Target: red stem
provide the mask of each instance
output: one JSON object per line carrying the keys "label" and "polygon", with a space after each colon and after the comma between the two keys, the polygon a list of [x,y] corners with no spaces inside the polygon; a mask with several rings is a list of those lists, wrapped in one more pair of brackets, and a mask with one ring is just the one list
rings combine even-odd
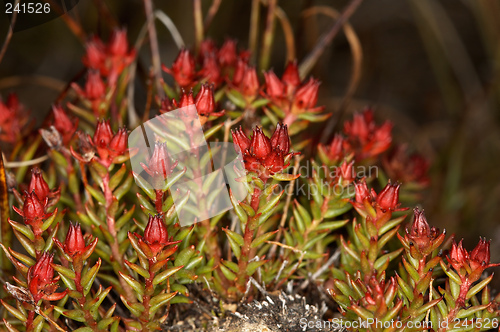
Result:
{"label": "red stem", "polygon": [[155,276],[151,269],[151,267],[154,263],[151,258],[149,261],[149,266],[148,270],[150,277],[145,279],[145,292],[143,296],[143,302],[144,310],[140,318],[142,327],[142,331],[149,332],[147,325],[150,321],[149,317],[150,303],[151,296],[154,292],[153,284],[153,280]]}
{"label": "red stem", "polygon": [[28,312],[28,316],[26,324],[26,331],[29,332],[33,330],[33,321],[35,316],[35,312],[31,310]]}
{"label": "red stem", "polygon": [[[120,265],[120,269],[124,271],[124,265],[123,258],[120,253],[119,246],[117,238],[117,232],[115,226],[115,218],[111,215],[107,215],[106,218],[109,233],[110,233],[114,240],[110,245],[111,250],[113,259]],[[108,210],[113,201],[113,194],[109,186],[109,172],[103,179],[104,194],[106,202],[106,210]],[[121,285],[125,292],[125,295],[128,301],[135,303],[136,301],[133,290],[122,278],[118,278]]]}
{"label": "red stem", "polygon": [[85,305],[87,301],[84,292],[82,285],[81,286],[81,269],[79,269],[80,271],[75,271],[75,283],[76,289],[81,295],[81,296],[78,300],[78,305],[79,303],[81,309],[84,313],[84,316],[86,321],[86,325],[92,329],[94,331],[98,332],[103,331],[97,327],[97,323],[92,316],[89,311],[85,309]]}

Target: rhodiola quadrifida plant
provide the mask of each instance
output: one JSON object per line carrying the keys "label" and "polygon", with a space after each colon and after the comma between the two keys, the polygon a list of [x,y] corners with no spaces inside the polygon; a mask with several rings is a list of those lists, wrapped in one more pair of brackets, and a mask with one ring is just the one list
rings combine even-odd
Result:
{"label": "rhodiola quadrifida plant", "polygon": [[[195,9],[196,40],[191,47],[182,47],[173,63],[160,66],[153,46],[151,73],[147,75],[147,104],[136,114],[133,98],[139,51],[130,44],[126,29],[114,29],[108,38],[88,37],[82,57],[83,77],[70,83],[40,127],[29,121],[29,111],[15,95],[8,95],[0,103],[0,138],[6,161],[18,163],[16,167],[2,166],[0,172],[2,203],[2,252],[1,329],[7,331],[157,331],[174,325],[179,313],[206,306],[200,329],[210,329],[216,320],[234,314],[230,308],[291,289],[312,304],[320,302],[309,294],[318,293],[329,299],[330,311],[323,321],[335,320],[338,326],[355,331],[451,330],[474,331],[498,329],[500,295],[494,294],[488,285],[491,281],[490,242],[482,237],[476,247],[468,250],[457,237],[430,225],[422,209],[416,206],[422,190],[430,184],[427,159],[417,154],[409,154],[404,143],[393,142],[392,122],[379,120],[373,109],[361,109],[349,116],[327,144],[318,144],[314,128],[331,117],[333,111],[318,103],[319,79],[307,76],[307,67],[292,56],[275,71],[266,67],[273,30],[265,28],[261,55],[230,38],[219,44],[205,36],[200,9]],[[139,151],[128,143],[130,131],[148,120],[194,104],[207,142],[232,142],[244,170],[234,180],[243,185],[246,194],[240,200],[229,190],[231,209],[209,218],[181,227],[177,210],[201,201],[210,202],[210,192],[201,198],[190,192],[181,200],[174,200],[172,187],[190,173],[167,147],[176,138],[157,131],[149,156],[141,164],[142,174],[133,170],[129,162]],[[198,163],[210,163],[211,151],[193,154]],[[150,45],[156,45],[154,27],[149,26]],[[275,16],[269,0],[270,25]]]}

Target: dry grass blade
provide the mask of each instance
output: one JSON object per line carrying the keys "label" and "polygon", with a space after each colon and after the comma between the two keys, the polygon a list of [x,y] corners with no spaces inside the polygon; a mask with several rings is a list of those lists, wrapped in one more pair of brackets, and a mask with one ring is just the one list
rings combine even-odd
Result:
{"label": "dry grass blade", "polygon": [[[14,11],[9,26],[8,31],[1,49],[0,52],[0,64],[6,52],[8,46],[12,37],[17,15],[17,11]],[[14,8],[19,4],[20,0],[16,0],[14,6]]]}
{"label": "dry grass blade", "polygon": [[204,21],[204,31],[207,31],[213,20],[213,19],[218,11],[219,8],[222,1],[223,0],[213,0],[212,4],[208,11]]}
{"label": "dry grass blade", "polygon": [[257,53],[258,35],[259,28],[260,12],[260,0],[252,0],[251,14],[250,19],[249,42],[249,48],[251,52],[253,59]]}
{"label": "dry grass blade", "polygon": [[[128,87],[127,93],[128,103],[128,115],[129,123],[132,127],[137,124],[139,120],[135,107],[134,103],[135,97],[134,93],[135,91],[135,80],[138,57],[130,66],[130,83]],[[167,29],[171,34],[178,48],[182,48],[184,46],[184,42],[177,28],[171,19],[163,11],[159,10],[155,10],[154,15]],[[134,47],[138,52],[144,42],[147,30],[147,22],[142,27],[135,42]]]}
{"label": "dry grass blade", "polygon": [[185,44],[181,35],[179,31],[169,16],[164,13],[164,12],[160,10],[156,10],[155,12],[155,16],[167,29],[170,33],[175,42],[177,47],[181,49]]}
{"label": "dry grass blade", "polygon": [[260,61],[259,66],[261,70],[265,70],[268,68],[270,60],[271,52],[274,36],[274,29],[275,13],[277,6],[277,0],[268,0],[267,3],[268,10],[267,12],[266,25],[265,30],[263,35],[262,46]]}
{"label": "dry grass blade", "polygon": [[[328,121],[322,136],[321,141],[324,142],[328,140],[330,135],[333,131],[338,121],[342,117],[357,89],[358,88],[362,73],[363,52],[361,43],[352,25],[346,22],[343,27],[344,33],[350,46],[352,59],[352,70],[349,82],[345,93],[335,116],[332,116]],[[328,16],[334,19],[338,19],[341,14],[333,8],[325,6],[317,6],[306,9],[302,14],[305,17],[321,14]]]}
{"label": "dry grass blade", "polygon": [[13,76],[7,77],[0,79],[0,90],[26,84],[31,85],[36,85],[40,86],[57,91],[61,91],[65,88],[67,84],[61,80],[52,77],[37,75],[28,75],[24,76]]}
{"label": "dry grass blade", "polygon": [[152,0],[144,0],[145,11],[147,18],[148,32],[150,43],[152,62],[155,79],[156,93],[160,98],[164,97],[164,92],[162,87],[161,64],[159,52],[158,40],[155,26],[154,21],[155,21],[154,17]]}
{"label": "dry grass blade", "polygon": [[203,22],[202,7],[201,0],[193,0],[194,6],[194,14],[195,36],[195,47],[196,53],[198,53],[200,48],[200,45],[203,40],[204,36],[204,29]]}
{"label": "dry grass blade", "polygon": [[281,7],[278,6],[275,11],[276,16],[279,20],[282,27],[285,38],[287,49],[287,62],[293,61],[296,57],[295,44],[295,40],[292,27],[288,18],[286,14]]}
{"label": "dry grass blade", "polygon": [[327,47],[343,26],[356,10],[363,0],[351,0],[342,13],[338,19],[333,25],[320,39],[316,45],[310,53],[302,62],[299,67],[300,78],[305,78],[317,62],[319,58]]}

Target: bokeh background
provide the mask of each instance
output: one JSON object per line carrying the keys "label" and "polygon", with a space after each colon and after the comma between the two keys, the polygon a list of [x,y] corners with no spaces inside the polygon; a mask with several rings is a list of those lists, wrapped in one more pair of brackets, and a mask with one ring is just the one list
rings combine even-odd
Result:
{"label": "bokeh background", "polygon": [[[378,119],[390,119],[393,123],[396,140],[408,143],[411,150],[419,152],[431,161],[431,186],[425,192],[421,203],[431,224],[463,237],[467,248],[473,249],[480,235],[492,240],[492,261],[500,262],[500,111],[500,2],[492,0],[364,0],[350,20],[351,38],[340,32],[318,61],[311,74],[321,79],[320,101],[334,116],[333,128],[339,128],[338,123],[368,105],[374,108]],[[15,33],[0,66],[0,95],[16,92],[40,122],[49,111],[51,104],[68,82],[78,76],[82,69],[81,58],[84,51],[82,40],[68,28],[67,19],[58,18],[44,24]],[[113,24],[127,27],[131,43],[135,42],[145,19],[142,0],[105,0],[104,4],[109,10],[109,16],[99,14],[100,0],[81,0],[67,15],[86,31],[107,37]],[[306,57],[321,35],[331,27],[334,21],[324,6],[340,11],[349,3],[344,0],[280,0],[279,4],[292,25],[299,61]],[[238,39],[240,47],[248,47],[251,0],[222,0],[219,10],[208,31],[208,36],[221,44],[227,37]],[[193,2],[185,0],[156,0],[154,5],[172,19],[188,46],[194,43]],[[157,24],[162,62],[168,65],[174,60],[178,50],[168,30]],[[282,73],[286,56],[285,40],[280,26],[277,22],[271,64],[277,73]],[[355,92],[346,107],[339,108],[353,74],[353,68],[358,68],[361,74]],[[9,19],[1,10],[0,15],[0,40],[7,34]],[[149,65],[148,46],[140,50],[142,76]],[[137,107],[143,104],[142,85],[137,83]],[[322,6],[317,15],[304,15],[305,10],[314,6]],[[212,1],[203,0],[203,10],[207,11]],[[359,62],[353,61],[353,51],[358,58]],[[353,48],[353,40],[359,41],[359,45]],[[500,289],[498,280],[495,288]]]}

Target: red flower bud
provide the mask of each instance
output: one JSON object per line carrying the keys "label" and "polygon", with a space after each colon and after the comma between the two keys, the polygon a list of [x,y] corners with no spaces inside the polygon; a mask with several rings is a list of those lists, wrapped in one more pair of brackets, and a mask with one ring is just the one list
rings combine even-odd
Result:
{"label": "red flower bud", "polygon": [[6,142],[14,144],[18,142],[25,133],[25,125],[28,124],[30,117],[26,115],[26,111],[23,105],[19,103],[17,96],[14,94],[10,94],[4,104],[0,98],[0,140]]}
{"label": "red flower bud", "polygon": [[296,60],[292,62],[289,62],[282,76],[282,81],[286,86],[287,84],[287,91],[290,87],[294,89],[299,86],[301,82],[298,69],[297,62]]}
{"label": "red flower bud", "polygon": [[206,39],[204,39],[200,44],[200,55],[202,59],[202,60],[209,54],[214,54],[218,51],[215,43],[212,39],[208,38]]}
{"label": "red flower bud", "polygon": [[460,272],[461,267],[465,264],[467,264],[469,259],[469,255],[466,249],[463,248],[462,245],[463,240],[461,240],[458,245],[454,242],[452,243],[452,247],[450,251],[451,265],[458,271],[456,272]]}
{"label": "red flower bud", "polygon": [[163,68],[166,72],[172,75],[179,86],[183,88],[188,88],[192,86],[196,78],[195,60],[194,57],[188,49],[182,49],[173,64],[171,68]]}
{"label": "red flower bud", "polygon": [[69,117],[60,105],[54,105],[52,109],[54,114],[54,125],[57,130],[61,135],[63,139],[64,144],[66,144],[70,141],[77,129],[79,120],[77,118],[73,120],[69,118]]}
{"label": "red flower bud", "polygon": [[370,152],[374,155],[379,154],[385,151],[390,147],[392,140],[392,136],[391,132],[393,127],[392,122],[386,121],[383,125],[375,130],[373,139],[374,141],[374,145]]}
{"label": "red flower bud", "polygon": [[251,140],[251,144],[250,151],[254,156],[260,159],[266,157],[272,150],[271,142],[268,137],[266,137],[261,128],[257,127],[253,130],[253,135]]}
{"label": "red flower bud", "polygon": [[109,149],[111,153],[111,156],[114,157],[121,155],[125,153],[127,149],[128,135],[127,130],[126,128],[122,128],[118,130],[118,131],[111,140],[109,144]]}
{"label": "red flower bud", "polygon": [[259,172],[261,163],[258,158],[255,157],[248,154],[246,154],[244,155],[244,159],[245,169],[249,172]]}
{"label": "red flower bud", "polygon": [[344,126],[344,130],[347,135],[356,137],[362,142],[367,142],[370,134],[370,128],[368,127],[373,124],[365,122],[365,116],[362,114],[356,113],[352,122],[345,122]]}
{"label": "red flower bud", "polygon": [[470,266],[473,271],[479,268],[484,268],[489,265],[490,259],[490,241],[486,241],[486,239],[482,239],[480,238],[479,242],[475,248],[474,248],[470,254]]}
{"label": "red flower bud", "polygon": [[328,155],[332,160],[337,161],[341,159],[344,155],[343,151],[344,139],[340,134],[335,134],[334,138],[329,146]]}
{"label": "red flower bud", "polygon": [[320,82],[312,78],[309,81],[298,89],[295,94],[295,105],[300,109],[307,109],[312,108],[317,104],[318,93]]}
{"label": "red flower bud", "polygon": [[372,197],[368,188],[365,180],[363,178],[363,180],[355,184],[355,199],[357,203],[363,203],[365,199],[370,199],[370,201]]}
{"label": "red flower bud", "polygon": [[236,41],[231,39],[227,39],[222,46],[219,51],[218,55],[219,61],[222,66],[231,66],[235,64],[237,56],[236,47]]}
{"label": "red flower bud", "polygon": [[288,133],[287,125],[284,125],[280,123],[278,123],[276,128],[270,140],[272,148],[274,149],[278,149],[280,150],[282,154],[286,154],[289,152],[290,148],[290,139]]}
{"label": "red flower bud", "polygon": [[168,239],[168,234],[167,229],[160,214],[155,216],[150,216],[146,227],[144,231],[144,235],[143,240],[149,247],[153,253],[155,255],[162,250],[165,246],[169,244]]}
{"label": "red flower bud", "polygon": [[28,275],[32,277],[38,277],[39,281],[43,283],[47,283],[53,280],[52,279],[54,274],[54,270],[51,264],[52,264],[54,255],[47,252],[44,252],[40,258],[35,265],[30,268]]}
{"label": "red flower bud", "polygon": [[104,65],[106,57],[105,48],[101,41],[97,38],[93,38],[93,39],[87,42],[85,46],[86,48],[86,54],[83,59],[83,63],[89,68],[96,69],[101,69]]}
{"label": "red flower bud", "polygon": [[90,100],[98,100],[103,98],[106,92],[106,88],[104,83],[101,78],[99,71],[89,71],[87,76],[87,80],[85,86],[85,97]]}
{"label": "red flower bud", "polygon": [[283,155],[280,150],[275,149],[263,159],[262,165],[266,167],[271,173],[276,173],[282,171],[284,167],[284,160]]}
{"label": "red flower bud", "polygon": [[113,136],[113,133],[110,125],[109,120],[102,120],[97,123],[97,125],[93,138],[93,142],[95,146],[103,148],[107,146],[110,142]]}
{"label": "red flower bud", "polygon": [[70,225],[68,232],[65,239],[63,247],[66,254],[72,257],[83,252],[85,248],[85,243],[81,229],[81,225],[75,222],[75,225],[71,224]]}
{"label": "red flower bud", "polygon": [[47,202],[46,197],[44,200],[40,200],[34,192],[29,193],[25,191],[25,199],[23,207],[23,215],[25,223],[29,225],[36,221],[43,219],[46,215],[45,210],[45,206]]}
{"label": "red flower bud", "polygon": [[114,56],[119,56],[117,57],[126,56],[127,54],[128,48],[127,33],[125,29],[115,29],[112,34],[109,44],[109,53]]}
{"label": "red flower bud", "polygon": [[29,192],[35,193],[37,197],[40,201],[44,201],[48,196],[50,192],[50,188],[46,182],[43,178],[42,173],[39,168],[34,168],[32,171],[32,175],[31,180],[29,186]]}
{"label": "red flower bud", "polygon": [[198,114],[203,115],[208,115],[214,112],[216,106],[214,97],[213,84],[211,87],[207,84],[202,84],[201,88],[197,95],[195,99],[195,103]]}
{"label": "red flower bud", "polygon": [[424,252],[430,246],[431,242],[437,235],[435,231],[431,232],[431,229],[425,217],[423,209],[421,212],[418,208],[414,208],[414,220],[411,227],[410,233],[408,234],[408,238],[415,244],[417,248],[420,252]]}
{"label": "red flower bud", "polygon": [[353,167],[354,165],[354,161],[349,162],[349,164],[346,160],[340,165],[339,172],[342,179],[343,179],[344,185],[346,185],[350,183],[354,180],[356,176],[354,173]]}
{"label": "red flower bud", "polygon": [[382,210],[389,210],[394,211],[398,206],[400,184],[391,184],[390,181],[378,196],[376,201],[379,206]]}
{"label": "red flower bud", "polygon": [[244,76],[247,69],[247,63],[243,60],[240,58],[238,58],[234,72],[232,81],[232,85],[239,86],[242,81]]}
{"label": "red flower bud", "polygon": [[54,276],[54,269],[51,265],[53,261],[53,254],[49,254],[48,252],[44,252],[42,255],[34,265],[28,269],[27,281],[28,283],[28,288],[33,296],[35,302],[38,302],[43,296],[52,294],[55,290],[54,287],[49,286],[57,280],[53,278]]}
{"label": "red flower bud", "polygon": [[168,155],[165,143],[156,142],[153,154],[149,160],[147,168],[144,164],[143,167],[151,176],[155,176],[159,175],[165,178],[170,174],[173,166],[170,165],[170,159]]}
{"label": "red flower bud", "polygon": [[201,71],[202,75],[207,81],[207,82],[212,83],[216,86],[222,83],[223,79],[220,68],[214,53],[207,53],[204,57],[203,63],[203,67]]}
{"label": "red flower bud", "polygon": [[176,102],[178,101],[173,100],[172,102],[175,108],[180,108],[187,107],[187,106],[195,104],[193,97],[193,93],[192,88],[188,94],[187,94],[183,88],[179,103]]}
{"label": "red flower bud", "polygon": [[235,130],[231,130],[231,132],[236,151],[241,153],[245,153],[248,148],[250,147],[251,143],[250,139],[245,135],[241,127],[241,126]]}
{"label": "red flower bud", "polygon": [[272,70],[269,71],[264,73],[265,80],[266,84],[266,91],[267,95],[271,98],[282,98],[284,94],[285,89],[285,85],[283,84]]}
{"label": "red flower bud", "polygon": [[248,67],[245,72],[242,79],[239,87],[242,94],[247,97],[254,97],[257,95],[260,85],[257,77],[257,73],[255,67]]}

